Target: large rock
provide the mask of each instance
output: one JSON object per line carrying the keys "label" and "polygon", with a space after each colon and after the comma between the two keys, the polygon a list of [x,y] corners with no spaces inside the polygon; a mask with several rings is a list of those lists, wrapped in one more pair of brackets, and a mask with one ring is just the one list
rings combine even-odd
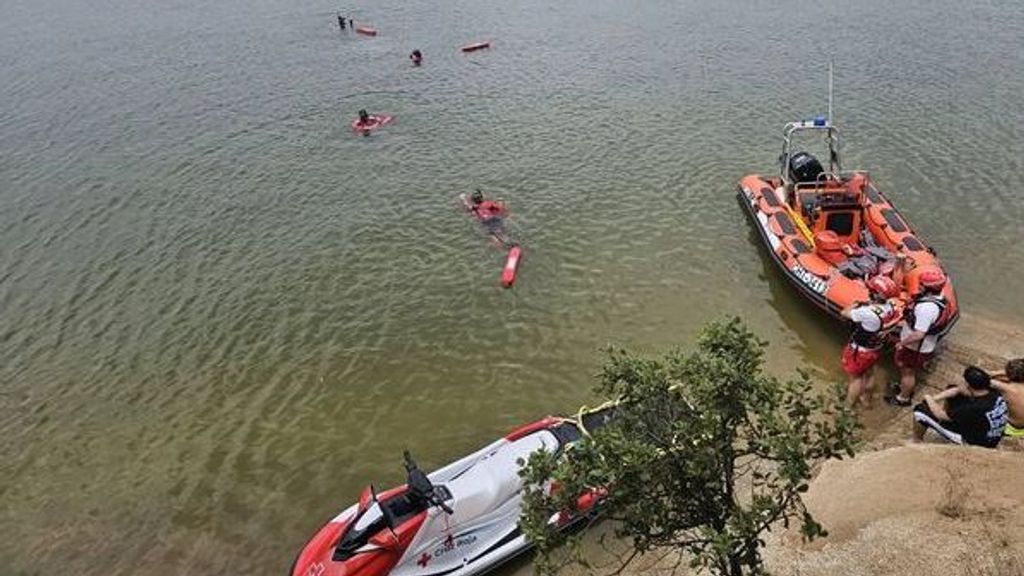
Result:
{"label": "large rock", "polygon": [[948,445],[923,444],[903,446],[860,454],[852,459],[825,463],[804,499],[812,513],[831,532],[828,538],[804,545],[792,530],[768,548],[769,567],[775,574],[814,575],[963,575],[1024,576],[1024,454]]}

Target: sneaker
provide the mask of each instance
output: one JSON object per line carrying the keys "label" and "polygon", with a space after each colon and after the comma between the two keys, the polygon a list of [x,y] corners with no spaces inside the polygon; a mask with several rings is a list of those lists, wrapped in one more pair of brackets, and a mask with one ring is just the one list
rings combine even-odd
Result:
{"label": "sneaker", "polygon": [[900,398],[898,394],[894,394],[890,395],[886,395],[884,399],[888,404],[899,407],[909,407],[913,401],[910,399],[904,399]]}

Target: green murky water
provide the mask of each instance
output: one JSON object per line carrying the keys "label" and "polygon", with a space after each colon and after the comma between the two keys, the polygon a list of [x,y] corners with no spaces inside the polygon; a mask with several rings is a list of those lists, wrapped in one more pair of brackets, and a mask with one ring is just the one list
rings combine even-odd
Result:
{"label": "green murky water", "polygon": [[[4,574],[283,574],[306,538],[372,480],[383,486],[400,480],[400,448],[412,448],[426,468],[441,465],[526,421],[587,402],[604,344],[615,343],[653,352],[688,342],[703,322],[738,313],[772,343],[772,368],[780,372],[802,362],[827,379],[838,378],[839,330],[802,301],[770,267],[733,195],[742,174],[773,169],[783,123],[824,111],[826,60],[836,60],[836,120],[845,131],[847,166],[869,169],[952,270],[965,310],[1024,321],[1024,294],[1011,288],[1023,271],[1024,9],[1019,2],[863,1],[830,8],[806,0],[521,2],[388,0],[345,6],[325,2],[7,0],[0,8],[0,565]],[[455,195],[478,186],[507,200],[526,255],[514,290],[497,287],[502,258],[454,203]],[[396,122],[367,139],[346,129],[359,108],[397,116]],[[338,32],[336,8],[382,31],[374,40]],[[478,38],[494,40],[493,49],[465,56],[456,47]],[[415,47],[426,53],[423,68],[411,68],[406,56]]]}

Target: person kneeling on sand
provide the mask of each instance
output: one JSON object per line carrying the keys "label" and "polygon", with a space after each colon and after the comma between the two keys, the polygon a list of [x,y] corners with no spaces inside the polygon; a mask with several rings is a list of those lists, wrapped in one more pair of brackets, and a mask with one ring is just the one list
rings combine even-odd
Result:
{"label": "person kneeling on sand", "polygon": [[949,442],[995,448],[1002,437],[1007,421],[1008,405],[1000,394],[992,390],[990,376],[983,370],[974,366],[968,366],[963,373],[965,384],[953,386],[938,394],[924,396],[924,401],[915,406],[913,411],[914,425],[914,436],[917,441],[922,441],[929,427]]}
{"label": "person kneeling on sand", "polygon": [[1009,437],[1024,438],[1024,357],[1008,361],[1003,372],[992,374],[992,387],[1002,395],[1007,403],[1009,411],[1007,424],[1004,434]]}

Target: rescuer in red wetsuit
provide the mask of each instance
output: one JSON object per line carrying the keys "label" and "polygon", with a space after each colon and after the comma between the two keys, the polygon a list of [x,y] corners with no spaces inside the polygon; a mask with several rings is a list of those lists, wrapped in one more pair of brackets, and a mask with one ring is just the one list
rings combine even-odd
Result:
{"label": "rescuer in red wetsuit", "polygon": [[503,203],[499,201],[485,200],[482,191],[478,189],[471,195],[470,209],[478,219],[485,222],[500,218],[505,215],[505,208]]}
{"label": "rescuer in red wetsuit", "polygon": [[483,224],[489,234],[493,236],[497,241],[503,245],[509,245],[508,238],[504,226],[504,218],[507,213],[504,203],[499,201],[485,200],[482,191],[477,189],[466,204],[467,209]]}

